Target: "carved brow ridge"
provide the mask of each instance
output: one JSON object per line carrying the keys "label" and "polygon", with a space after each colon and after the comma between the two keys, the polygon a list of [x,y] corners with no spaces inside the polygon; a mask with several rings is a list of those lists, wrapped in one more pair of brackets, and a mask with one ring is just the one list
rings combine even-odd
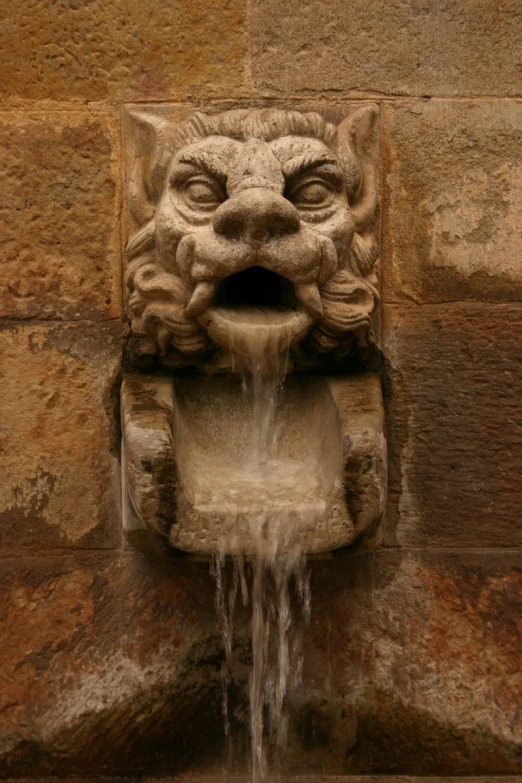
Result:
{"label": "carved brow ridge", "polygon": [[[287,180],[308,170],[316,168],[320,166],[329,166],[334,168],[334,172],[339,178],[343,178],[339,166],[339,161],[331,154],[326,152],[323,154],[305,154],[297,156],[288,161],[282,165],[282,172]],[[200,150],[194,150],[189,152],[182,152],[178,158],[178,162],[186,165],[191,165],[200,168],[223,184],[225,184],[227,179],[227,173],[224,162],[219,161],[216,157]]]}
{"label": "carved brow ridge", "polygon": [[324,154],[304,154],[291,159],[282,165],[282,169],[286,179],[290,179],[296,175],[303,173],[307,170],[322,166],[334,166],[339,176],[342,176],[339,166],[338,160],[332,155],[325,152]]}
{"label": "carved brow ridge", "polygon": [[195,150],[188,152],[182,152],[178,158],[178,163],[186,164],[194,166],[204,170],[208,174],[224,184],[227,178],[227,174],[224,167],[215,157],[203,151]]}

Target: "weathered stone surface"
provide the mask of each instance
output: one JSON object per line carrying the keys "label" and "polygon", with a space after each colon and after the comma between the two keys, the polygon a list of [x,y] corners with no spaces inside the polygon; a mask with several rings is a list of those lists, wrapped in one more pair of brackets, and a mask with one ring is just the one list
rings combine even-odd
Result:
{"label": "weathered stone surface", "polygon": [[105,547],[117,545],[121,542],[118,481],[117,382],[120,349],[119,324],[92,324],[3,326],[0,331],[0,347],[2,428],[1,433],[2,477],[0,488],[0,550],[7,552],[30,548],[40,550],[55,547]]}
{"label": "weathered stone surface", "polygon": [[123,3],[118,0],[61,0],[45,4],[37,0],[23,0],[4,8],[0,37],[0,69],[5,75],[1,87],[2,96],[15,98],[95,101],[114,96],[118,99],[156,98],[162,99],[189,93],[221,94],[239,89],[242,82],[246,44],[244,36],[245,0],[218,0],[210,4],[204,0],[160,0],[151,4],[133,0]]}
{"label": "weathered stone surface", "polygon": [[484,305],[467,303],[459,305],[437,305],[403,308],[392,306],[385,307],[384,352],[389,376],[387,421],[390,471],[389,484],[388,543],[420,546],[521,546],[520,510],[522,506],[522,432],[520,415],[522,379],[522,307],[518,305]]}
{"label": "weathered stone surface", "polygon": [[[344,723],[351,711],[357,726],[347,754],[339,759],[341,772],[435,775],[521,774],[522,768],[522,671],[519,665],[522,653],[522,571],[519,552],[408,553],[384,552],[316,565],[312,583],[313,615],[309,633],[310,645],[323,650],[324,684],[319,684],[326,707],[340,699],[344,704]],[[333,722],[322,750],[323,761],[331,758],[336,745],[346,741],[346,735],[335,732],[341,716]]]}
{"label": "weathered stone surface", "polygon": [[[279,435],[271,457],[277,466],[277,476],[252,465],[252,402],[246,399],[241,377],[170,377],[125,373],[121,388],[123,529],[129,542],[148,551],[168,546],[197,555],[241,554],[273,557],[274,548],[281,556],[298,548],[305,553],[323,553],[349,545],[354,550],[373,548],[382,538],[382,524],[386,498],[386,448],[381,380],[377,373],[361,373],[344,378],[290,377],[285,380],[285,393],[272,417],[271,428]],[[283,486],[273,482],[286,477]]]}
{"label": "weathered stone surface", "polygon": [[[522,575],[518,553],[453,554],[384,552],[313,565],[313,619],[308,629],[304,682],[299,699],[291,704],[290,751],[282,759],[283,769],[412,774],[520,774],[522,736],[518,716],[522,691],[521,657]],[[206,565],[143,559],[130,551],[123,555],[95,554],[48,558],[18,558],[0,562],[0,632],[4,641],[0,696],[0,775],[173,774],[218,766],[223,753],[220,680],[223,651],[213,607],[213,586]],[[236,627],[234,651],[242,649],[248,625],[247,614]],[[248,722],[243,710],[232,713],[234,721]],[[248,656],[243,653],[243,688],[248,672]]]}
{"label": "weathered stone surface", "polygon": [[121,267],[119,239],[118,173],[111,160],[118,137],[110,121],[102,117],[78,113],[54,113],[42,115],[34,113],[0,113],[0,155],[3,161],[0,176],[0,316],[17,318],[103,318],[118,314],[120,306]]}
{"label": "weathered stone surface", "polygon": [[389,160],[385,210],[387,217],[383,233],[386,251],[384,265],[385,295],[388,300],[406,299],[422,302],[443,302],[466,299],[504,301],[522,300],[522,105],[514,101],[446,102],[434,101],[386,111],[386,156]]}
{"label": "weathered stone surface", "polygon": [[[378,107],[367,102],[333,125],[319,113],[271,107],[221,111],[215,105],[176,121],[176,105],[129,105],[125,120],[128,172],[126,194],[131,224],[126,251],[127,306],[132,334],[129,354],[137,366],[158,364],[170,371],[194,366],[206,373],[222,372],[221,380],[126,374],[122,386],[123,457],[124,527],[130,540],[154,537],[192,554],[259,554],[296,548],[315,553],[378,542],[386,490],[386,464],[380,379],[374,375],[327,384],[316,379],[287,381],[287,393],[279,405],[258,402],[265,392],[247,395],[239,377],[242,369],[254,376],[254,390],[264,383],[256,378],[257,366],[274,379],[270,399],[276,399],[276,375],[283,356],[288,368],[353,368],[357,360],[370,354],[374,343],[373,318],[378,301]],[[268,426],[270,460],[252,461],[252,419],[257,440]]]}
{"label": "weathered stone surface", "polygon": [[[289,1],[283,4],[278,0],[258,0],[252,7],[254,81],[257,87],[290,92],[315,90],[360,91],[405,95],[518,95],[521,91],[522,12],[518,0],[510,0],[497,4],[481,0],[434,3],[424,0],[402,3],[331,0]],[[494,56],[485,56],[485,52],[494,52]]]}
{"label": "weathered stone surface", "polygon": [[273,363],[282,352],[289,351],[291,365],[316,366],[340,355],[343,364],[373,343],[373,319],[377,309],[377,239],[379,112],[376,105],[368,102],[343,118],[335,127],[318,113],[266,108],[192,114],[177,123],[166,116],[169,106],[153,111],[136,105],[128,112],[126,127],[128,160],[127,197],[129,212],[135,221],[127,245],[126,287],[137,360],[156,357],[164,367],[175,369],[191,365],[235,371],[239,358],[247,363],[265,357]]}
{"label": "weathered stone surface", "polygon": [[195,769],[205,761],[217,738],[223,738],[219,681],[221,657],[220,641],[214,615],[212,582],[206,566],[148,564],[139,554],[129,553],[120,556],[107,554],[0,561],[0,633],[2,640],[2,667],[0,677],[0,777],[27,776],[126,774],[166,772],[173,774],[185,768]]}

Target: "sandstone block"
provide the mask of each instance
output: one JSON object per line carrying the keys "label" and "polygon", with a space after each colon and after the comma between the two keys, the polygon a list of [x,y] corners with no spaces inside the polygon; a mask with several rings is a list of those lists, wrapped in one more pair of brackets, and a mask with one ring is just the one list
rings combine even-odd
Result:
{"label": "sandstone block", "polygon": [[0,223],[2,235],[0,246],[0,316],[16,318],[107,318],[118,314],[120,305],[120,279],[119,215],[117,185],[118,173],[111,166],[112,146],[117,136],[109,121],[101,117],[77,113],[31,114],[30,113],[0,113],[0,154],[3,166],[0,175]]}
{"label": "sandstone block", "polygon": [[117,433],[117,377],[119,366],[119,324],[93,324],[5,326],[0,330],[0,347],[2,428],[1,433],[2,479],[0,489],[0,551],[9,552],[30,548],[40,550],[56,547],[118,547],[121,541],[118,487],[118,465],[119,437]]}
{"label": "sandstone block", "polygon": [[[500,5],[478,0],[436,3],[423,0],[402,3],[380,0],[369,3],[362,0],[310,0],[305,3],[295,0],[281,4],[280,0],[258,0],[252,7],[253,53],[254,80],[258,88],[287,92],[317,90],[358,91],[405,95],[510,95],[517,96],[521,91],[522,11],[517,0],[508,0]],[[486,51],[495,53],[492,57],[484,56]]]}
{"label": "sandstone block", "polygon": [[522,706],[521,638],[522,578],[519,552],[458,553],[382,552],[371,555],[317,565],[312,587],[312,603],[316,595],[329,595],[330,614],[313,612],[310,641],[328,646],[325,655],[329,672],[328,688],[323,692],[325,705],[342,698],[346,715],[353,711],[358,728],[344,761],[344,773],[383,773],[417,775],[458,775],[520,774],[522,770],[522,726],[518,717]]}
{"label": "sandstone block", "polygon": [[159,0],[151,4],[133,0],[123,3],[118,0],[61,0],[45,4],[37,0],[23,0],[5,9],[0,34],[0,69],[5,75],[1,88],[2,98],[98,101],[108,98],[127,99],[151,98],[164,99],[190,94],[227,94],[241,87],[246,47],[243,28],[246,0],[218,0],[210,4],[204,0]]}
{"label": "sandstone block", "polygon": [[522,375],[522,308],[518,305],[484,305],[468,303],[460,305],[438,305],[404,308],[389,306],[385,310],[384,350],[389,376],[387,421],[389,452],[388,542],[424,547],[443,546],[521,546],[522,528],[520,524],[522,455],[521,401]]}
{"label": "sandstone block", "polygon": [[56,776],[153,773],[173,774],[187,766],[194,770],[202,762],[217,737],[223,737],[219,673],[221,659],[219,633],[214,616],[213,587],[207,567],[188,566],[168,570],[157,563],[149,565],[135,552],[120,556],[100,553],[76,557],[22,558],[0,561],[0,631],[3,641],[0,698],[0,777],[34,776],[47,780]]}
{"label": "sandstone block", "polygon": [[436,101],[387,110],[386,148],[389,161],[385,207],[386,223],[383,232],[386,260],[383,266],[385,277],[385,295],[388,300],[407,299],[419,302],[444,302],[467,299],[490,301],[521,301],[522,295],[522,105],[513,101],[443,102]]}

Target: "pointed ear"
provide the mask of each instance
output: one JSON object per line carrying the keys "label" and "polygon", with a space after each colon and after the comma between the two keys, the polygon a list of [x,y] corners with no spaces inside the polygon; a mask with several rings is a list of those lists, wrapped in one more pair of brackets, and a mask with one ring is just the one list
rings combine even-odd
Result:
{"label": "pointed ear", "polygon": [[374,103],[363,107],[350,115],[339,124],[337,136],[338,142],[338,152],[344,167],[348,197],[357,231],[363,230],[373,219],[378,200],[377,185],[378,157],[378,125],[379,109]]}
{"label": "pointed ear", "polygon": [[153,217],[156,204],[161,194],[168,166],[174,151],[174,136],[175,124],[160,116],[137,111],[131,111],[130,118],[134,148],[131,152],[130,171],[127,185],[129,206],[131,213],[139,224],[143,224]]}

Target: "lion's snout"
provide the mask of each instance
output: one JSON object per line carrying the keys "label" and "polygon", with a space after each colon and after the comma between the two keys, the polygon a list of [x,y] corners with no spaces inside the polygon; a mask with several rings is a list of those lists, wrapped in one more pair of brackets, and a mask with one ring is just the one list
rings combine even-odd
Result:
{"label": "lion's snout", "polygon": [[229,199],[222,203],[214,213],[212,222],[215,233],[229,240],[238,240],[256,248],[272,239],[294,234],[299,230],[300,222],[298,213],[294,206],[281,195],[266,188],[250,188],[239,195]]}
{"label": "lion's snout", "polygon": [[221,203],[212,216],[211,221],[201,232],[196,232],[190,242],[185,241],[180,243],[177,250],[177,265],[183,276],[190,279],[193,284],[205,283],[209,289],[210,282],[220,280],[254,266],[262,267],[286,278],[295,286],[323,284],[337,269],[337,253],[332,241],[302,222],[294,205],[282,195],[267,188],[252,187]]}

